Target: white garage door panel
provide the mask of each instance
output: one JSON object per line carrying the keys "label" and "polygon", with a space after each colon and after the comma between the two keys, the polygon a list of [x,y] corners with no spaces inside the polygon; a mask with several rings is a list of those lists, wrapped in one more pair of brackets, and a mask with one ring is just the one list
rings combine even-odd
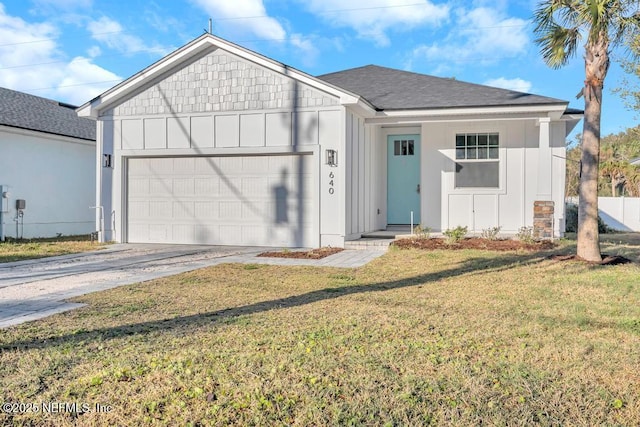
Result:
{"label": "white garage door panel", "polygon": [[317,218],[313,201],[316,184],[312,170],[313,155],[285,155],[281,156],[167,158],[132,158],[128,162],[128,242],[276,246],[313,246],[317,244],[315,225]]}

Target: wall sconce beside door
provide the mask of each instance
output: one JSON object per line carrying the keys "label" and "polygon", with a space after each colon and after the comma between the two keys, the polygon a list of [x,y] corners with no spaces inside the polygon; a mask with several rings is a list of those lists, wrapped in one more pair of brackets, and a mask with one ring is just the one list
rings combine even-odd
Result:
{"label": "wall sconce beside door", "polygon": [[326,151],[326,164],[330,166],[337,166],[338,163],[337,152],[336,150],[328,149]]}

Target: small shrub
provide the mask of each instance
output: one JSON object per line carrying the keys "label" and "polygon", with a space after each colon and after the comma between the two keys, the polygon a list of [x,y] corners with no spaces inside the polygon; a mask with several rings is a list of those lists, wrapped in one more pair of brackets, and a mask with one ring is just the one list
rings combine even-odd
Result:
{"label": "small shrub", "polygon": [[516,235],[516,239],[525,243],[533,243],[536,241],[534,237],[534,231],[533,227],[528,227],[524,226],[522,227],[521,227]]}
{"label": "small shrub", "polygon": [[[566,209],[565,231],[568,232],[576,233],[578,228],[578,206],[574,204],[567,204]],[[611,231],[608,226],[604,223],[599,214],[597,218],[598,225],[598,229],[599,233],[607,233]]]}
{"label": "small shrub", "polygon": [[413,231],[416,238],[422,239],[426,239],[430,238],[431,231],[431,227],[425,227],[420,224],[416,226],[415,226]]}
{"label": "small shrub", "polygon": [[454,244],[458,242],[464,238],[468,231],[467,227],[458,226],[453,229],[447,229],[442,233],[447,237],[446,242],[448,244]]}
{"label": "small shrub", "polygon": [[498,236],[501,229],[500,225],[492,228],[484,229],[482,230],[481,235],[482,238],[493,241],[498,240]]}

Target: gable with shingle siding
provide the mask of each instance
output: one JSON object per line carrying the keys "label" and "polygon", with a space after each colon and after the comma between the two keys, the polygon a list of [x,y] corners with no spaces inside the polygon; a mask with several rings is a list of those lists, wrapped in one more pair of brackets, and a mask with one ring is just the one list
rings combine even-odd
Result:
{"label": "gable with shingle siding", "polygon": [[301,108],[338,105],[338,99],[288,77],[259,66],[222,50],[218,49],[179,70],[114,108],[105,112],[103,116],[122,116],[212,112]]}

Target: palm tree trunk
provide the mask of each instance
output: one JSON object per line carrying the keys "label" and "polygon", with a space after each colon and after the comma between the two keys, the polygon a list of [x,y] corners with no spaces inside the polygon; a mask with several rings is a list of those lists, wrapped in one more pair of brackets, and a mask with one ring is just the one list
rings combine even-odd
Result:
{"label": "palm tree trunk", "polygon": [[598,262],[602,260],[600,249],[597,216],[598,218],[598,188],[601,114],[602,102],[603,84],[609,65],[606,38],[600,37],[600,41],[588,42],[585,48],[585,73],[586,77],[584,90],[585,108],[583,130],[581,166],[581,174],[578,192],[579,196],[577,246],[577,255],[583,259],[593,262]]}

